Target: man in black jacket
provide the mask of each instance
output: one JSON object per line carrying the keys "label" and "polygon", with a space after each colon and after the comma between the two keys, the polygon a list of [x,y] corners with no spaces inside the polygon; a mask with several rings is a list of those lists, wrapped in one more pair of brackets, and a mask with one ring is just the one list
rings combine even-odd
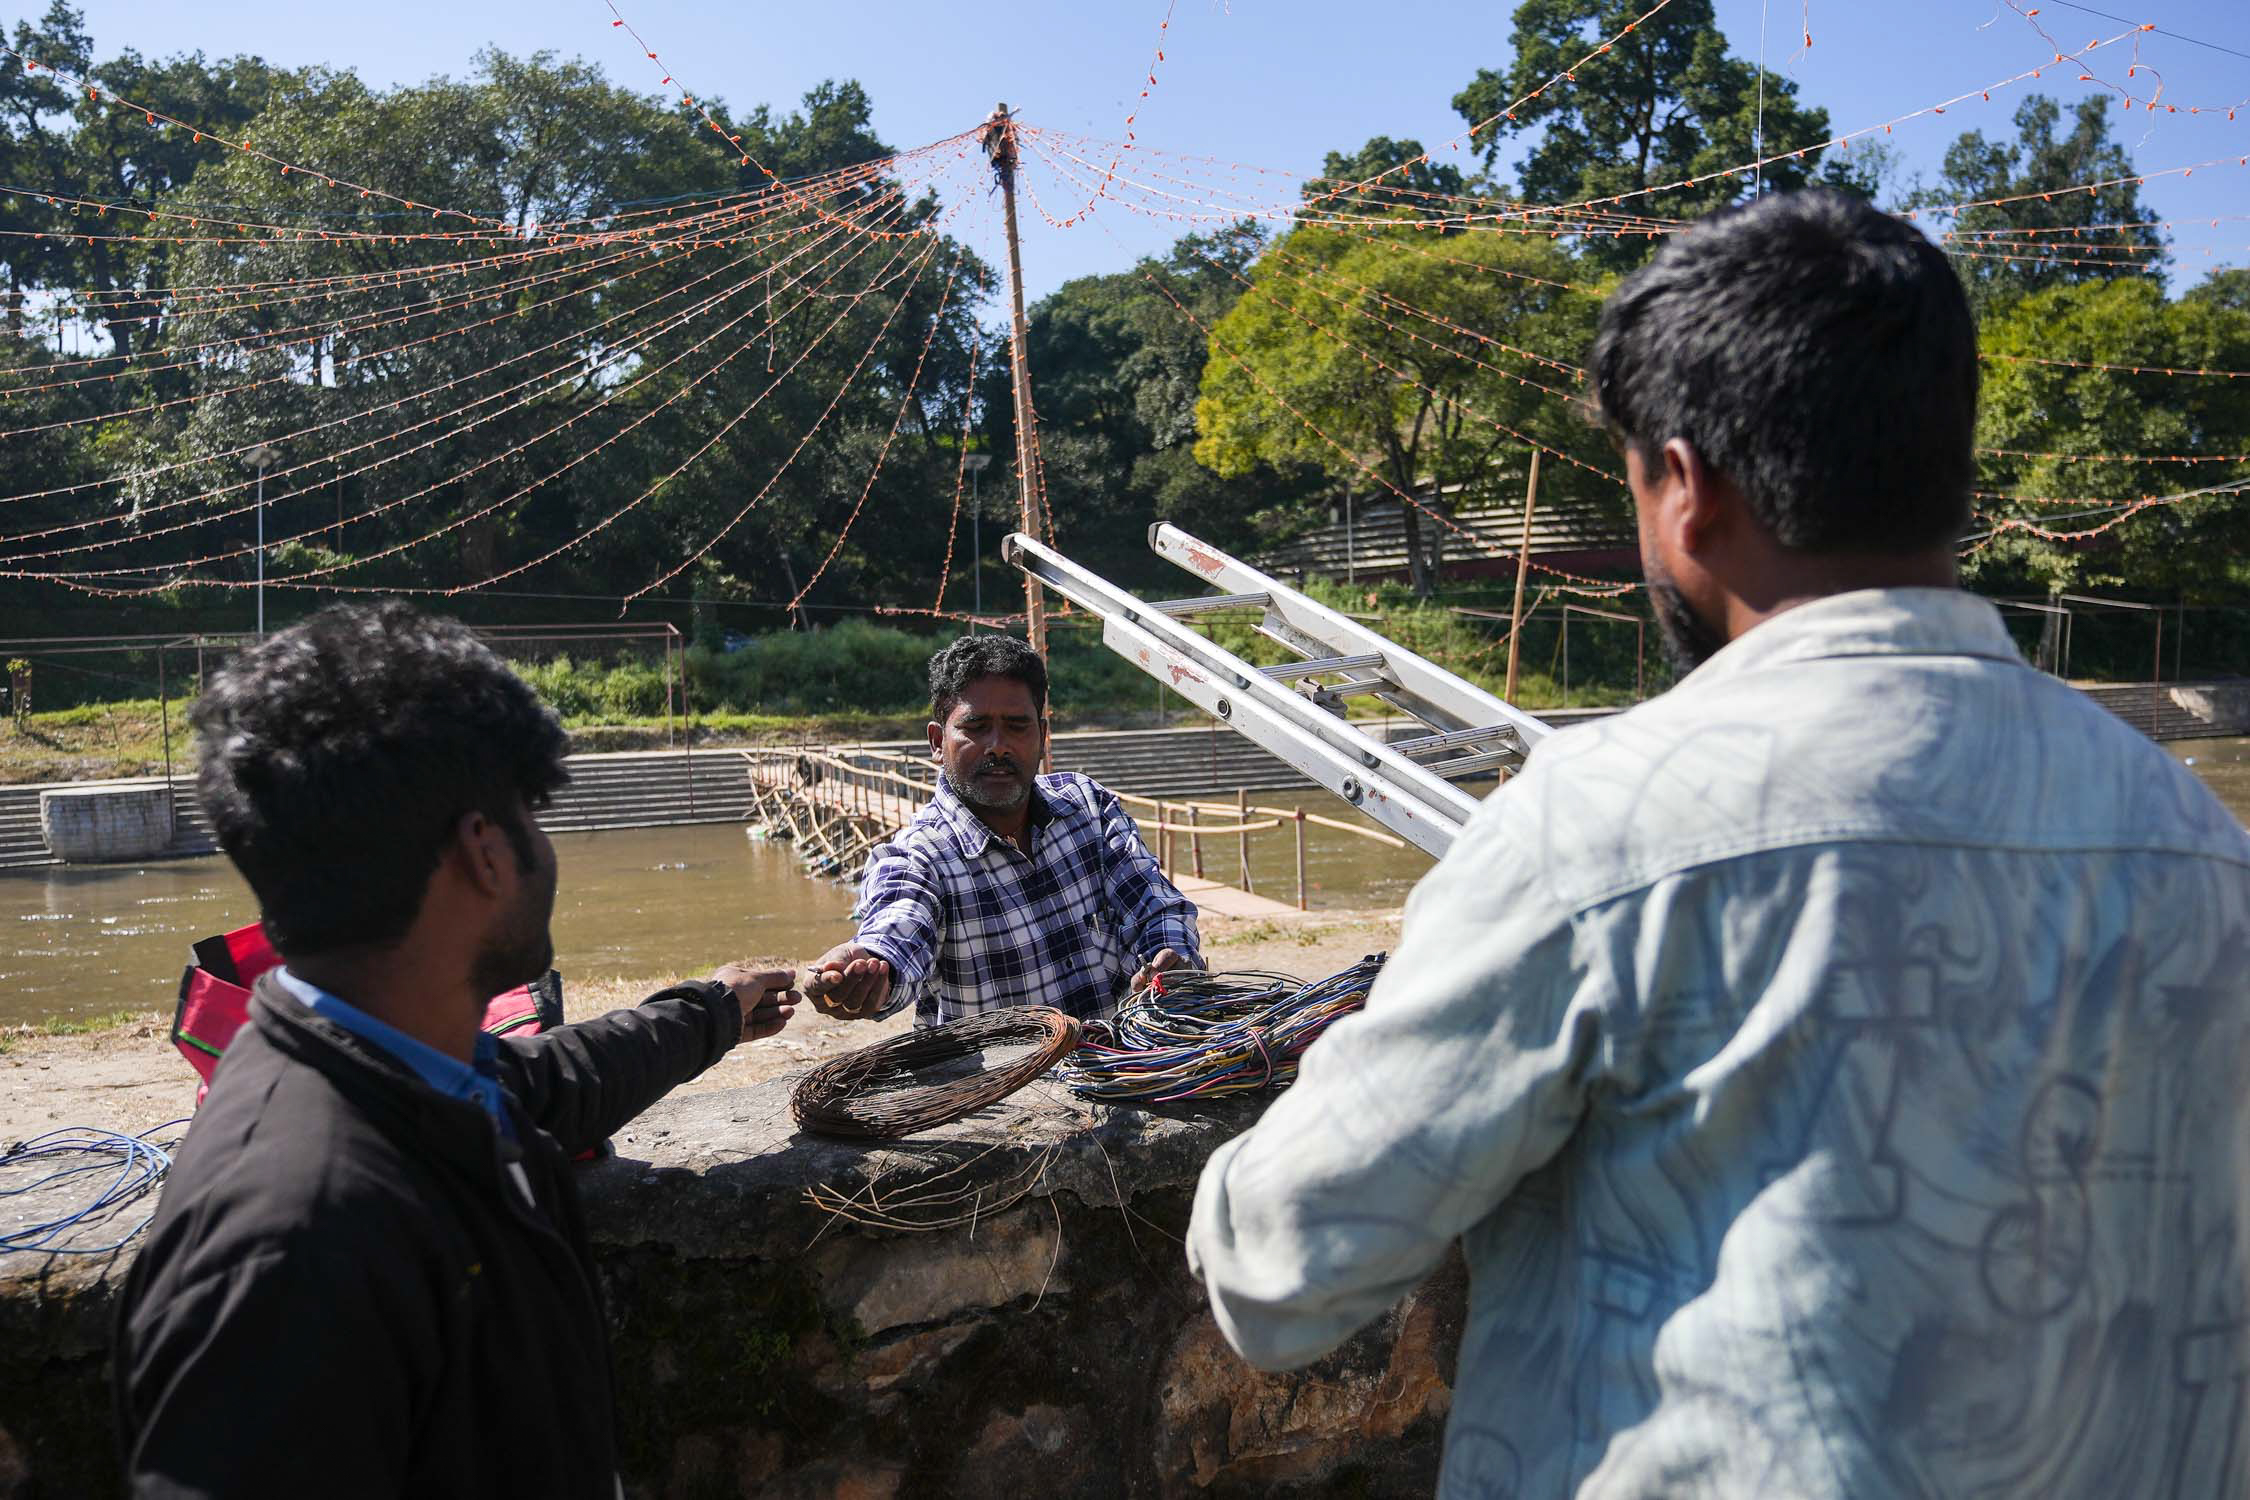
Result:
{"label": "man in black jacket", "polygon": [[779,1031],[793,1011],[790,975],[727,967],[626,1010],[527,1039],[492,1040],[477,1027],[486,999],[547,970],[556,855],[532,817],[564,778],[562,729],[519,679],[462,627],[389,604],[328,610],[246,652],[218,678],[194,711],[203,756],[198,793],[224,847],[252,887],[285,967],[265,976],[182,1149],[123,1297],[115,1360],[118,1411],[135,1496],[617,1497],[613,1386],[599,1291],[568,1162],[742,1041]]}

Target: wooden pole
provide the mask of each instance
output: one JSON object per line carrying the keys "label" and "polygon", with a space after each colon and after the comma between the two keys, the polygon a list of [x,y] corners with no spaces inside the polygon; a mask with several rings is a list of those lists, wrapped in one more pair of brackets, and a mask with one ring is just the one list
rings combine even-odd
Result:
{"label": "wooden pole", "polygon": [[1248,807],[1246,790],[1238,789],[1237,795],[1238,817],[1238,849],[1240,861],[1241,887],[1246,892],[1254,892],[1248,856]]}
{"label": "wooden pole", "polygon": [[1199,880],[1205,878],[1203,859],[1199,832],[1195,831],[1198,821],[1197,808],[1192,802],[1186,805],[1187,822],[1190,828],[1189,839],[1190,843],[1193,876]]}
{"label": "wooden pole", "polygon": [[1297,908],[1301,911],[1307,910],[1306,893],[1305,816],[1303,808],[1294,808],[1295,854],[1297,889]]}
{"label": "wooden pole", "polygon": [[1524,511],[1513,604],[1503,700],[1513,703],[1517,693],[1520,638],[1535,501],[1540,469],[1541,452],[1535,448],[1532,453]]}
{"label": "wooden pole", "polygon": [[[1038,447],[1027,360],[1027,328],[1014,178],[1019,155],[1012,117],[1003,101],[988,119],[979,138],[1001,187],[1010,278],[1012,383],[1019,490],[1019,530],[1029,536],[1039,537],[1037,494],[1039,481],[1037,470]],[[1047,652],[1046,614],[1041,586],[1029,572],[1025,574],[1027,641],[1044,658]],[[1052,772],[1051,745],[1042,749],[1041,772]]]}

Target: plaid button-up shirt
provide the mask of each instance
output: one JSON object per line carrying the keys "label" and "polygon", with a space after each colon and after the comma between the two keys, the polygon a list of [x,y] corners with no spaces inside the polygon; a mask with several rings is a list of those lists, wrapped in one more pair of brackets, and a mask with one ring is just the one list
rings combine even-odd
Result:
{"label": "plaid button-up shirt", "polygon": [[1165,876],[1115,796],[1084,775],[1065,773],[1036,777],[1032,794],[1030,854],[995,834],[941,781],[934,799],[895,838],[871,851],[854,914],[858,944],[888,961],[894,975],[888,1015],[914,1002],[919,1026],[1012,1006],[1044,1004],[1085,1019],[1112,1015],[1138,965],[1167,947],[1200,964],[1196,908]]}

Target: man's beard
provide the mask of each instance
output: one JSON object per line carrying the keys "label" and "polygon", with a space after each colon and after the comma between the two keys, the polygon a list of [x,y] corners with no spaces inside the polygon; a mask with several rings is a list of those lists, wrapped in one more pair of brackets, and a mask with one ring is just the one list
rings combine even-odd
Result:
{"label": "man's beard", "polygon": [[520,904],[488,934],[473,963],[471,975],[477,995],[488,998],[529,983],[545,975],[552,965],[554,954],[550,925],[555,891],[555,868],[551,865],[522,884]]}
{"label": "man's beard", "polygon": [[[945,780],[956,796],[970,806],[997,813],[1012,812],[1028,799],[1030,788],[1030,776],[1010,763],[986,759],[968,777],[957,777],[949,766],[944,771]],[[990,769],[1008,769],[1014,772],[1014,779],[1008,782],[1004,791],[991,790],[979,782],[979,774]]]}
{"label": "man's beard", "polygon": [[1655,559],[1644,556],[1644,571],[1652,608],[1665,650],[1679,677],[1690,673],[1728,644],[1724,637],[1705,623]]}

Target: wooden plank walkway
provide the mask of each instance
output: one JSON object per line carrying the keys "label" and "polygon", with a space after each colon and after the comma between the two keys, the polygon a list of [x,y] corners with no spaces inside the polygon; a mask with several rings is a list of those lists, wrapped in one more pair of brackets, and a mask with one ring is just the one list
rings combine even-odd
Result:
{"label": "wooden plank walkway", "polygon": [[[848,879],[868,849],[910,821],[928,801],[928,788],[892,771],[846,765],[820,753],[749,752],[744,757],[759,816],[795,841],[801,858],[824,874]],[[1287,918],[1303,915],[1298,907],[1217,881],[1172,870],[1169,878],[1205,914],[1232,917]],[[1237,831],[1233,826],[1194,830],[1201,836],[1217,837]]]}

